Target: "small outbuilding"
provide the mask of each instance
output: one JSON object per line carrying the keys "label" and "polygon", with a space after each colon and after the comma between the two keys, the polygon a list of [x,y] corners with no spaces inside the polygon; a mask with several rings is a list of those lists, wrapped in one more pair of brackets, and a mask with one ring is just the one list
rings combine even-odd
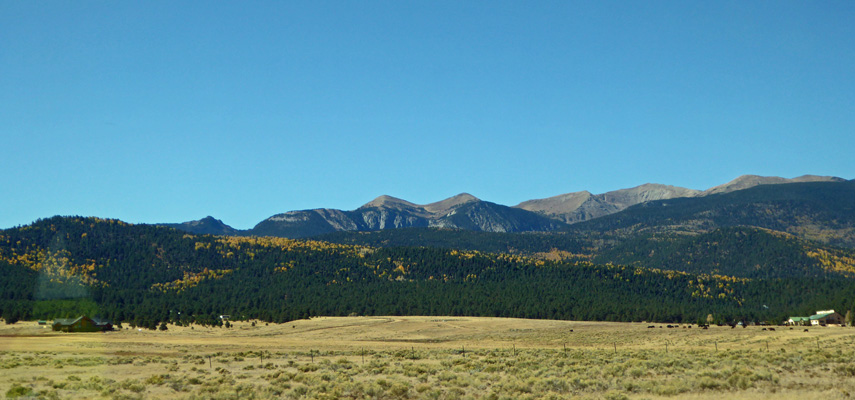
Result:
{"label": "small outbuilding", "polygon": [[52,328],[53,331],[70,332],[96,332],[113,331],[113,326],[109,321],[96,318],[91,318],[87,316],[81,316],[75,319],[55,319]]}

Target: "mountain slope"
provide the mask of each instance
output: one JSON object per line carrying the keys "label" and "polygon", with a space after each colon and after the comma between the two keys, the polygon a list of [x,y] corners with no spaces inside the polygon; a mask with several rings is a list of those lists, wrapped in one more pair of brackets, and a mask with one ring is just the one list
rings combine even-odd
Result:
{"label": "mountain slope", "polygon": [[441,201],[428,204],[423,207],[425,210],[434,215],[446,215],[453,209],[467,203],[478,202],[481,200],[467,193],[462,193],[452,197]]}
{"label": "mountain slope", "polygon": [[600,250],[591,259],[596,263],[609,263],[681,271],[691,273],[705,273],[750,278],[778,279],[800,277],[824,277],[838,274],[855,278],[855,251],[824,247],[778,232],[746,227],[728,227],[697,235],[651,234],[637,235]]}
{"label": "mountain slope", "polygon": [[593,195],[586,191],[566,194],[543,199],[532,200],[521,203],[514,207],[540,213],[549,217],[568,223],[573,223],[588,220],[615,213],[625,209],[630,206],[648,201],[695,196],[701,192],[695,190],[665,185],[649,183],[632,188],[613,191],[597,195]]}
{"label": "mountain slope", "polygon": [[720,227],[741,226],[750,226],[790,233],[800,237],[840,246],[855,247],[855,181],[836,182],[813,182],[760,185],[747,189],[695,198],[679,198],[648,202],[631,207],[621,212],[570,226],[570,232],[610,232],[620,234],[624,236],[640,232],[660,232],[671,231],[704,232]]}
{"label": "mountain slope", "polygon": [[347,213],[333,209],[317,209],[313,210],[293,211],[272,216],[259,223],[254,227],[246,232],[250,236],[269,236],[291,238],[297,238],[315,236],[340,230],[356,230],[357,226]]}
{"label": "mountain slope", "polygon": [[659,184],[645,184],[633,188],[617,190],[595,195],[586,191],[564,194],[548,198],[531,200],[520,203],[514,207],[540,213],[551,218],[557,219],[570,224],[597,218],[619,212],[631,206],[651,201],[690,197],[700,197],[716,194],[728,193],[761,185],[812,182],[845,182],[843,178],[824,176],[806,175],[791,179],[776,177],[766,177],[754,175],[743,175],[727,183],[703,191]]}
{"label": "mountain slope", "polygon": [[275,215],[260,223],[246,233],[250,235],[300,238],[320,235],[338,231],[369,231],[404,228],[425,227],[459,228],[479,231],[498,232],[516,232],[550,230],[563,228],[563,223],[530,212],[492,203],[482,201],[471,195],[464,193],[444,200],[426,205],[419,205],[389,196],[381,196],[352,211],[345,211],[325,209],[298,211]]}
{"label": "mountain slope", "polygon": [[242,232],[227,225],[221,221],[211,216],[204,217],[206,218],[198,220],[175,224],[156,224],[196,234],[227,235],[240,235]]}
{"label": "mountain slope", "polygon": [[557,230],[565,226],[561,222],[527,211],[483,201],[466,203],[452,210],[445,216],[431,223],[432,227],[465,229],[474,231],[497,232],[536,232]]}
{"label": "mountain slope", "polygon": [[790,179],[778,177],[768,177],[753,175],[743,175],[729,182],[706,190],[698,195],[704,196],[714,194],[729,193],[735,191],[747,189],[755,186],[762,185],[811,182],[843,182],[847,180],[841,178],[828,176],[805,175]]}

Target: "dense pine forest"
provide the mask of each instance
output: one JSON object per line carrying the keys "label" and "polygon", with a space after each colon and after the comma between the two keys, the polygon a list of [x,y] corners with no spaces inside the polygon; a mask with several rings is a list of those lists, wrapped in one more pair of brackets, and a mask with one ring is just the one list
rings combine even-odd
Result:
{"label": "dense pine forest", "polygon": [[329,236],[329,241],[194,235],[163,227],[127,224],[116,220],[75,217],[56,217],[0,232],[0,312],[6,321],[93,315],[136,326],[155,328],[160,322],[222,324],[218,316],[226,313],[235,318],[280,322],[320,315],[448,315],[621,321],[704,322],[709,314],[719,323],[743,320],[779,322],[791,315],[808,315],[819,309],[851,310],[855,296],[852,251],[819,245],[776,232],[750,228],[730,228],[692,236],[637,236],[630,240],[566,234],[493,234],[425,229]]}

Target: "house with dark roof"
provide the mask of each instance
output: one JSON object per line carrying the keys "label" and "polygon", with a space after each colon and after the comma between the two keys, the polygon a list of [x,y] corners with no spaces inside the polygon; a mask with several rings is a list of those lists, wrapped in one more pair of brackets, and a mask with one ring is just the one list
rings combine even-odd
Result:
{"label": "house with dark roof", "polygon": [[55,319],[52,328],[53,331],[70,332],[96,332],[113,331],[113,326],[109,321],[96,318],[91,318],[87,316],[81,316],[75,319]]}

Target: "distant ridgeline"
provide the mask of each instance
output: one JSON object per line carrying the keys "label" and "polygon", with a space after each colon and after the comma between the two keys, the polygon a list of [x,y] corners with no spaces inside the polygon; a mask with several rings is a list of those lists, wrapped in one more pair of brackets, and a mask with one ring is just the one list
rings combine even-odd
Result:
{"label": "distant ridgeline", "polygon": [[[347,243],[271,238],[194,235],[165,227],[127,224],[120,221],[75,217],[53,217],[22,227],[0,231],[0,311],[5,320],[68,318],[87,315],[154,329],[160,322],[220,324],[219,315],[228,314],[233,318],[281,322],[318,315],[441,315],[539,318],[581,320],[686,322],[706,321],[708,314],[721,323],[742,320],[777,321],[822,309],[851,310],[855,296],[853,251],[820,245],[777,232],[750,228],[728,228],[690,236],[644,232],[642,236],[599,234],[495,234],[429,229],[395,230],[421,239],[386,236],[384,247],[359,244],[350,236]],[[434,247],[415,247],[422,239],[434,242]],[[361,234],[368,238],[389,233]],[[489,251],[461,250],[482,247]]]}
{"label": "distant ridgeline", "polygon": [[[353,211],[326,209],[293,211],[275,215],[259,223],[250,230],[237,230],[212,217],[178,224],[163,224],[189,233],[240,236],[271,236],[293,238],[309,238],[324,235],[344,239],[357,233],[422,228],[500,233],[543,232],[570,232],[573,237],[606,234],[625,238],[640,233],[705,233],[717,228],[749,226],[789,233],[799,237],[832,245],[855,248],[855,182],[832,177],[805,176],[793,179],[751,176],[743,176],[729,183],[703,191],[652,184],[595,195],[588,192],[570,193],[550,198],[526,201],[513,207],[483,201],[465,193],[436,203],[418,205],[387,196],[382,196]],[[433,234],[425,234],[433,240],[445,241]]]}

